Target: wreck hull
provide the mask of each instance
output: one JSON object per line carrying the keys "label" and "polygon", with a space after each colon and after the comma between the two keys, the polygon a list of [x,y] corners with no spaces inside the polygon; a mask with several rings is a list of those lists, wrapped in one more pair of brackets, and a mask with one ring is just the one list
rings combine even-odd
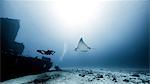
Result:
{"label": "wreck hull", "polygon": [[52,63],[50,58],[45,58],[49,60],[40,59],[31,57],[29,57],[21,55],[24,49],[24,47],[23,43],[19,43],[15,41],[15,39],[17,35],[20,25],[20,21],[15,19],[1,18],[0,17],[1,31],[1,68],[1,76],[0,81],[4,81],[10,79],[31,74],[41,73],[47,71],[52,67]]}

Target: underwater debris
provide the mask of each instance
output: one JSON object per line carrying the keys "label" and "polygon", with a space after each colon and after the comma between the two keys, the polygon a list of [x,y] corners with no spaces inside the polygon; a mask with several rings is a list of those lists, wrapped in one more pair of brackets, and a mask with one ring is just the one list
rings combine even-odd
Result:
{"label": "underwater debris", "polygon": [[94,80],[89,78],[88,81],[88,82],[92,82]]}
{"label": "underwater debris", "polygon": [[88,44],[85,44],[85,43],[82,38],[81,38],[78,43],[78,45],[76,49],[75,47],[75,51],[84,52],[88,52],[91,48],[86,45]]}
{"label": "underwater debris", "polygon": [[148,83],[149,84],[150,82],[150,80],[147,80],[141,79],[142,83],[145,83],[143,84]]}
{"label": "underwater debris", "polygon": [[54,67],[56,71],[62,71],[62,69],[58,66],[56,66]]}
{"label": "underwater debris", "polygon": [[98,74],[97,73],[96,78],[103,78],[103,75]]}
{"label": "underwater debris", "polygon": [[79,74],[79,76],[84,77],[86,75],[82,74]]}
{"label": "underwater debris", "polygon": [[117,79],[114,77],[112,80],[112,81],[117,82]]}
{"label": "underwater debris", "polygon": [[125,82],[129,82],[129,80],[127,79],[122,80]]}
{"label": "underwater debris", "polygon": [[134,74],[130,76],[139,77],[139,75],[138,74]]}

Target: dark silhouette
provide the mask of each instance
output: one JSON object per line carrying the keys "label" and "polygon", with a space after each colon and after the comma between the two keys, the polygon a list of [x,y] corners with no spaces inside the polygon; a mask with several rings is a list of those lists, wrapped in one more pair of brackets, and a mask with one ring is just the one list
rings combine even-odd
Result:
{"label": "dark silhouette", "polygon": [[[1,70],[0,77],[0,81],[4,81],[10,79],[31,74],[35,74],[44,72],[49,71],[49,70],[52,66],[53,63],[52,63],[50,58],[42,57],[44,58],[40,59],[38,57],[32,58],[34,57],[29,57],[21,55],[24,49],[24,47],[23,43],[21,43],[15,42],[15,39],[20,26],[19,25],[19,20],[13,19],[4,18],[0,18],[0,22],[1,36],[1,55],[0,53],[1,57],[0,63],[1,61],[0,70]],[[49,51],[45,53],[48,54],[49,54]]]}
{"label": "dark silhouette", "polygon": [[88,46],[83,40],[81,37],[78,43],[77,48],[74,49],[75,51],[80,52],[87,52],[92,48],[88,47]]}
{"label": "dark silhouette", "polygon": [[62,69],[58,66],[56,66],[54,67],[56,71],[62,71]]}
{"label": "dark silhouette", "polygon": [[48,51],[42,50],[37,50],[38,53],[45,55],[52,55],[56,52],[52,50],[46,50]]}
{"label": "dark silhouette", "polygon": [[21,43],[15,42],[15,39],[17,35],[17,33],[19,29],[20,25],[19,24],[19,20],[13,19],[4,18],[0,18],[1,32],[1,49],[4,51],[12,51],[17,54],[21,55],[24,49],[24,47],[23,43]]}

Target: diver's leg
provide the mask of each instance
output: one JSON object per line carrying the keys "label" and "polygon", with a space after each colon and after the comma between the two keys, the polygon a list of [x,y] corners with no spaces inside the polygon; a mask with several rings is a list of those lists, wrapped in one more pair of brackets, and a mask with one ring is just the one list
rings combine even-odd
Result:
{"label": "diver's leg", "polygon": [[54,53],[53,51],[52,56]]}

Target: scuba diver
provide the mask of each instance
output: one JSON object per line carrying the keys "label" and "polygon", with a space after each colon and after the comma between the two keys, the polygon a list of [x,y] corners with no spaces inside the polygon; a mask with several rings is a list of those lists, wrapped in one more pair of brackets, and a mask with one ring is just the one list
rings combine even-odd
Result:
{"label": "scuba diver", "polygon": [[48,51],[44,50],[37,50],[38,53],[45,55],[52,55],[56,52],[52,50],[46,50]]}

